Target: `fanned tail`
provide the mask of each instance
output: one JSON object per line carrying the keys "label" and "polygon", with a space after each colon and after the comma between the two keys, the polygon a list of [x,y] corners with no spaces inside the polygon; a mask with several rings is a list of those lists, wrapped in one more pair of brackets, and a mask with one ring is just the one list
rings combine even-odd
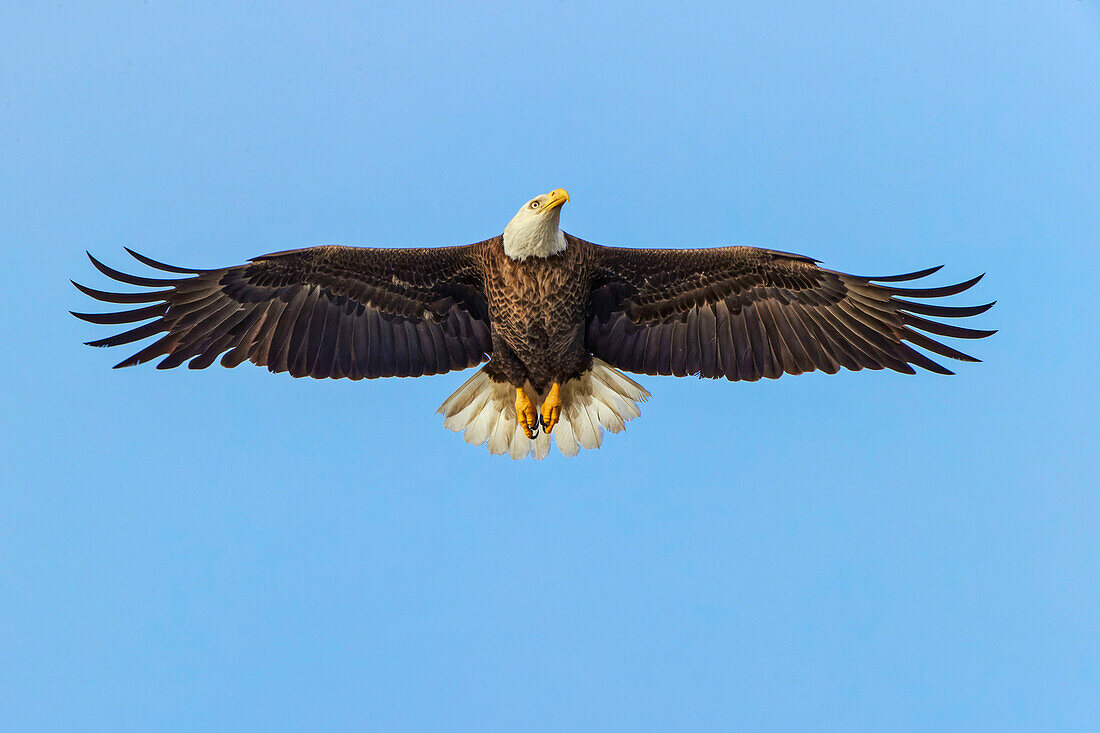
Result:
{"label": "fanned tail", "polygon": [[[580,448],[593,449],[601,446],[604,429],[613,433],[623,431],[626,422],[640,415],[638,403],[646,401],[651,394],[639,384],[601,360],[594,358],[592,367],[578,378],[564,383],[560,391],[562,405],[561,416],[551,435],[564,455],[575,456]],[[476,445],[486,444],[492,454],[509,454],[514,460],[531,456],[540,460],[548,455],[551,437],[540,431],[534,440],[527,437],[518,422],[515,407],[515,390],[510,384],[493,382],[482,368],[444,401],[438,412],[444,416],[444,426],[451,431],[463,432],[466,442]],[[541,404],[546,394],[538,395],[528,384],[527,393]]]}
{"label": "fanned tail", "polygon": [[549,437],[540,432],[534,440],[530,439],[519,424],[515,407],[515,390],[510,384],[493,382],[482,368],[446,399],[437,412],[444,416],[444,427],[455,432],[464,432],[465,442],[477,445],[486,444],[492,454],[509,454],[514,460],[531,456],[537,459],[545,458],[549,451]]}

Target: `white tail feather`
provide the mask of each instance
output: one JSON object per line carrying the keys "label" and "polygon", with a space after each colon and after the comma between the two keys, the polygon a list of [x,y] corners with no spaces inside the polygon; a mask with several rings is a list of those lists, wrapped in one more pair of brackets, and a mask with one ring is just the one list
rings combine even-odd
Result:
{"label": "white tail feather", "polygon": [[[601,446],[604,429],[613,433],[623,431],[626,422],[640,415],[638,403],[646,401],[650,395],[643,387],[601,360],[595,358],[590,370],[560,386],[561,415],[552,435],[563,455],[575,456],[580,448],[595,449]],[[486,444],[492,454],[509,454],[514,460],[531,456],[540,460],[549,454],[550,438],[541,429],[534,440],[528,438],[519,424],[515,408],[515,390],[510,384],[493,382],[482,368],[445,400],[438,412],[444,415],[444,427],[455,432],[463,432],[466,442],[478,445]],[[545,394],[538,396],[528,384],[527,393],[540,407]]]}
{"label": "white tail feather", "polygon": [[559,424],[554,428],[553,436],[556,444],[563,455],[571,457],[577,455],[579,448],[571,422],[565,418],[564,411]]}

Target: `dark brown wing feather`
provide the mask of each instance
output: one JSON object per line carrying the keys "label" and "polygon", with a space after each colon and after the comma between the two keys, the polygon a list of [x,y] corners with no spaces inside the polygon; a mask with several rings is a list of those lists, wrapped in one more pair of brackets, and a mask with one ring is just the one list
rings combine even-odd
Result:
{"label": "dark brown wing feather", "polygon": [[106,313],[73,313],[88,322],[111,325],[146,323],[114,336],[88,343],[94,346],[118,346],[157,336],[157,340],[116,366],[131,366],[163,357],[157,368],[172,368],[188,362],[189,368],[207,368],[220,356],[222,366],[234,367],[247,360],[276,372],[289,371],[293,376],[365,378],[437,374],[473,366],[485,360],[491,351],[488,311],[483,291],[480,261],[487,243],[432,249],[382,249],[327,246],[264,255],[240,266],[210,270],[189,269],[166,265],[127,249],[141,263],[157,270],[184,275],[180,278],[141,277],[117,271],[91,257],[94,267],[120,283],[157,289],[138,293],[112,293],[73,284],[85,294],[107,303],[142,304],[136,309]]}
{"label": "dark brown wing feather", "polygon": [[750,380],[818,370],[833,374],[843,367],[850,370],[887,368],[913,374],[912,364],[944,375],[953,373],[908,344],[915,345],[944,357],[966,361],[977,360],[925,335],[972,339],[990,336],[994,331],[967,329],[930,320],[921,316],[948,318],[973,316],[988,310],[994,303],[977,306],[945,306],[914,301],[910,298],[937,298],[963,292],[979,281],[980,276],[956,285],[930,288],[905,288],[892,285],[929,276],[940,267],[888,277],[860,277],[824,269],[813,259],[799,255],[748,247],[683,250],[633,249],[590,245],[593,279],[587,334],[588,346],[594,355],[621,369],[638,373]]}

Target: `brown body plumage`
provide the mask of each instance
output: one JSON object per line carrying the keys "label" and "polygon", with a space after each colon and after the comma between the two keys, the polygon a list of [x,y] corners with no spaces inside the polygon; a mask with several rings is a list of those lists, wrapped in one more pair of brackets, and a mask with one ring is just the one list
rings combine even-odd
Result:
{"label": "brown body plumage", "polygon": [[537,392],[544,392],[553,381],[563,382],[577,377],[591,365],[592,359],[585,343],[586,312],[590,298],[589,285],[590,275],[587,243],[569,237],[570,245],[564,252],[544,258],[529,258],[517,261],[504,255],[501,237],[484,243],[485,291],[488,302],[493,341],[492,358],[486,370],[492,378],[520,387],[529,381]]}
{"label": "brown body plumage", "polygon": [[[977,339],[993,333],[945,324],[925,316],[953,318],[977,315],[992,306],[943,306],[920,301],[964,292],[981,278],[943,287],[903,288],[894,283],[922,278],[940,268],[889,277],[859,277],[824,269],[809,257],[749,247],[679,250],[610,248],[565,235],[563,249],[551,254],[513,259],[500,236],[471,245],[430,249],[381,249],[326,246],[266,255],[236,267],[202,271],[168,266],[132,252],[143,264],[184,277],[150,278],[125,274],[91,259],[101,272],[126,284],[156,288],[146,293],[109,293],[77,285],[83,292],[104,302],[143,305],[116,313],[75,315],[98,324],[148,323],[91,345],[116,346],[156,336],[156,340],[117,366],[130,366],[162,357],[157,368],[210,366],[218,357],[226,367],[247,361],[295,376],[365,378],[438,374],[490,361],[483,371],[490,380],[543,395],[552,383],[578,383],[593,373],[593,362],[635,373],[748,380],[807,372],[887,368],[913,374],[913,365],[944,374],[952,373],[910,345],[956,360],[977,361],[927,335]],[[606,397],[607,408],[590,407],[593,423],[613,430],[626,419],[614,397]],[[508,437],[513,456],[521,449]],[[509,418],[507,407],[500,407],[502,421]],[[633,388],[621,385],[620,398]],[[449,418],[464,408],[453,405]]]}

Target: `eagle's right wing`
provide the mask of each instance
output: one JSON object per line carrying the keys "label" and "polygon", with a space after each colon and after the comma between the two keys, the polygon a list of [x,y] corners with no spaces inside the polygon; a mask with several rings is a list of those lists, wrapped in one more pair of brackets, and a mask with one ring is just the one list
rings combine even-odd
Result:
{"label": "eagle's right wing", "polygon": [[977,315],[993,305],[947,306],[924,303],[919,300],[957,294],[974,285],[981,276],[960,284],[929,288],[896,287],[895,283],[919,279],[940,268],[886,277],[860,277],[821,268],[810,257],[750,247],[728,247],[705,249],[633,249],[590,245],[593,277],[586,343],[594,355],[624,370],[638,373],[751,380],[817,370],[835,374],[841,367],[851,370],[887,368],[913,374],[912,364],[947,375],[950,371],[909,345],[916,345],[944,357],[968,361],[977,360],[922,333],[959,338],[982,338],[994,332],[947,325],[921,316],[954,318]]}
{"label": "eagle's right wing", "polygon": [[185,275],[181,278],[146,278],[119,272],[91,258],[98,270],[123,284],[160,288],[151,292],[123,293],[104,292],[73,283],[84,293],[107,303],[150,305],[114,313],[73,313],[78,317],[96,324],[130,324],[153,320],[114,336],[88,343],[94,346],[117,346],[159,335],[159,339],[116,366],[131,366],[162,357],[157,368],[173,368],[187,361],[190,369],[206,368],[220,356],[222,366],[233,367],[247,360],[276,372],[288,372],[293,376],[365,378],[438,374],[479,364],[492,352],[488,316],[479,261],[486,242],[462,247],[395,249],[324,246],[260,256],[243,265],[215,270],[197,270],[166,265],[128,250],[140,262],[158,270]]}

